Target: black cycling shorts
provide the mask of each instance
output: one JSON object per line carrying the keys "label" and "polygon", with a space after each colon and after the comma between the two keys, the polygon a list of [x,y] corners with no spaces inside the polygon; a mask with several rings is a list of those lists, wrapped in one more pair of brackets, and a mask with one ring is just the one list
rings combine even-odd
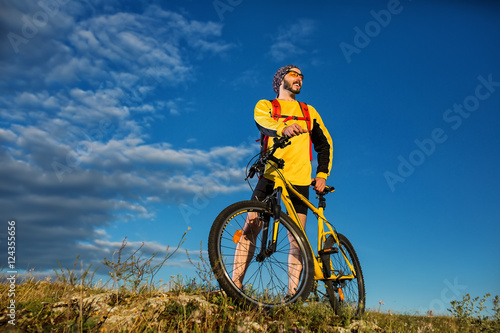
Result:
{"label": "black cycling shorts", "polygon": [[[275,182],[263,177],[259,179],[252,195],[251,200],[262,201],[269,195],[272,194],[274,187],[274,183]],[[297,196],[290,192],[290,198],[293,205],[297,213],[299,213],[307,215],[308,208]],[[309,186],[302,186],[294,185],[294,188],[307,199],[309,198]]]}

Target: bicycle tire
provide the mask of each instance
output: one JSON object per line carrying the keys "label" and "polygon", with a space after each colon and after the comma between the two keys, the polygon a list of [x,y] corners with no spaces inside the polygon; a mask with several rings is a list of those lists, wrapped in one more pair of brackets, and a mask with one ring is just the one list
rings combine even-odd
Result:
{"label": "bicycle tire", "polygon": [[[334,280],[324,280],[328,297],[331,305],[337,315],[342,315],[347,311],[357,317],[361,316],[364,312],[365,308],[365,288],[363,276],[360,263],[356,253],[350,241],[343,235],[338,232],[340,246],[353,266],[356,272],[356,278],[351,280],[342,280],[338,282]],[[330,256],[332,267],[335,274],[347,273],[346,275],[352,274],[340,250]],[[343,293],[343,300],[340,294]],[[340,287],[341,292],[338,291]]]}
{"label": "bicycle tire", "polygon": [[[233,267],[236,248],[236,244],[233,238],[237,230],[242,230],[248,212],[258,213],[260,218],[273,216],[266,203],[255,201],[241,201],[228,206],[218,215],[213,224],[210,233],[208,243],[209,260],[216,278],[221,288],[238,303],[243,306],[248,305],[255,308],[265,308],[270,309],[280,305],[285,305],[305,300],[309,294],[313,284],[314,276],[314,268],[313,257],[305,235],[291,218],[281,211],[276,251],[261,262],[256,260],[260,247],[263,233],[261,229],[257,236],[255,251],[247,268],[243,281],[243,286],[240,290],[232,280]],[[292,235],[298,245],[301,255],[302,271],[298,285],[294,293],[290,294],[288,287],[288,277],[290,270],[288,262],[290,243],[288,235]]]}

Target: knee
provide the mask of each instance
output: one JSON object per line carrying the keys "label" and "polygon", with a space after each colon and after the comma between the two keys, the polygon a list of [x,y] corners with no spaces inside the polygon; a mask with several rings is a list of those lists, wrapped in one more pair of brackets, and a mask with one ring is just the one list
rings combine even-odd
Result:
{"label": "knee", "polygon": [[245,224],[244,228],[243,229],[243,234],[246,235],[255,235],[259,233],[260,231],[260,226],[258,222],[256,221],[249,220],[249,222]]}
{"label": "knee", "polygon": [[258,216],[249,216],[248,219],[245,224],[243,230],[245,235],[255,235],[259,233],[261,228],[261,222],[259,218],[258,220]]}

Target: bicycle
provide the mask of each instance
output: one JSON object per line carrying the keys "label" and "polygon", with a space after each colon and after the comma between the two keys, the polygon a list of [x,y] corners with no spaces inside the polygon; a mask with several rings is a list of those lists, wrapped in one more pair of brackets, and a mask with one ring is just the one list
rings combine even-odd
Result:
{"label": "bicycle", "polygon": [[[328,299],[336,314],[341,314],[348,309],[357,316],[363,315],[365,307],[365,288],[361,267],[354,248],[345,236],[337,232],[332,224],[326,220],[323,212],[326,207],[325,195],[334,191],[333,187],[327,186],[323,192],[317,194],[319,202],[317,207],[299,193],[280,171],[284,166],[284,161],[273,156],[277,149],[283,148],[291,143],[287,137],[275,138],[271,148],[251,159],[249,164],[259,156],[247,172],[246,180],[263,171],[266,165],[275,168],[277,175],[275,181],[274,192],[262,201],[243,201],[234,203],[223,210],[214,221],[209,236],[208,247],[210,264],[221,288],[232,298],[240,304],[271,309],[277,306],[306,301],[315,280],[324,282]],[[293,193],[302,200],[318,219],[318,248],[315,254],[289,197],[289,193]],[[238,256],[246,251],[246,258],[236,257],[236,252],[242,245],[243,228],[247,219],[253,219],[251,223],[258,223],[260,229],[247,237],[248,247],[239,252]],[[242,279],[241,286],[237,285],[238,279],[234,277],[235,271],[244,271],[237,277]],[[287,214],[281,210],[280,198],[286,208]],[[291,287],[292,282],[296,283]]]}

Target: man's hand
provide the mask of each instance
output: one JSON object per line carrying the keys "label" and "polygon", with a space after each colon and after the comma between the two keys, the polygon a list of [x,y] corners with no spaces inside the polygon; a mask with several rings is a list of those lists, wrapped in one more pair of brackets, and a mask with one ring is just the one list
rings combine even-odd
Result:
{"label": "man's hand", "polygon": [[304,133],[308,133],[308,130],[307,130],[303,128],[299,125],[296,123],[294,123],[289,126],[285,127],[283,131],[283,135],[285,135],[289,137],[293,137]]}
{"label": "man's hand", "polygon": [[314,190],[320,192],[324,191],[326,185],[326,181],[325,179],[320,177],[315,177],[317,178],[312,179],[311,183],[315,181]]}

